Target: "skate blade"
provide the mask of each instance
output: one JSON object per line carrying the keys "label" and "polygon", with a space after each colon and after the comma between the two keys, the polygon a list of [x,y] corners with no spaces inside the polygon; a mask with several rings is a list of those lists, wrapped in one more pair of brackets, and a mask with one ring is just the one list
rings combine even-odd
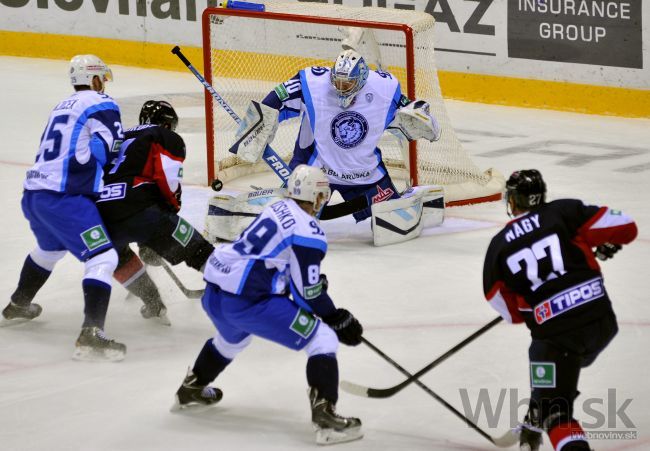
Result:
{"label": "skate blade", "polygon": [[159,316],[151,318],[152,319],[157,323],[161,325],[167,326],[171,326],[171,322],[166,314],[164,314]]}
{"label": "skate blade", "polygon": [[9,327],[25,323],[30,321],[33,319],[21,318],[9,319],[2,317],[1,318],[0,323],[0,327]]}
{"label": "skate blade", "polygon": [[360,426],[351,428],[340,431],[333,429],[323,429],[315,426],[316,434],[316,443],[319,445],[329,445],[347,442],[357,440],[363,438],[363,433]]}
{"label": "skate blade", "polygon": [[114,350],[105,350],[99,351],[87,346],[81,346],[76,347],[72,357],[74,361],[104,362],[108,361],[113,362],[123,361],[125,357],[125,352]]}
{"label": "skate blade", "polygon": [[175,396],[174,404],[170,407],[170,412],[175,413],[186,411],[187,412],[201,412],[210,409],[216,405],[218,401],[214,403],[210,404],[203,404],[194,402],[187,404],[180,404],[178,397],[179,396]]}

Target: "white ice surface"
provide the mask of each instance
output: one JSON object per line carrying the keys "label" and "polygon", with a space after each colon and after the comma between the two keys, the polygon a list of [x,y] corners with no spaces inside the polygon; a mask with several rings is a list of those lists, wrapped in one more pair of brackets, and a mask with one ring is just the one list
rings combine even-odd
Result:
{"label": "white ice surface", "polygon": [[[168,306],[172,328],[148,323],[139,316],[139,301],[126,300],[126,290],[115,284],[106,326],[107,334],[128,345],[127,359],[120,363],[84,363],[70,360],[82,319],[82,264],[68,255],[61,261],[36,300],[44,309],[40,317],[30,323],[0,330],[0,450],[314,450],[306,393],[305,356],[258,339],[216,380],[226,395],[219,405],[207,411],[182,414],[169,413],[174,392],[213,328],[198,301],[185,299],[165,274],[154,267],[151,271]],[[591,408],[605,414],[632,399],[625,412],[635,427],[627,428],[620,419],[597,430],[637,430],[637,440],[591,442],[596,449],[650,449],[650,386],[648,382],[650,335],[649,269],[650,121],[447,102],[447,107],[461,139],[480,168],[494,167],[506,175],[517,168],[540,168],[547,182],[550,198],[571,197],[624,210],[638,220],[639,239],[602,266],[620,323],[620,333],[593,366],[582,371],[576,417],[588,420],[581,403],[588,398],[605,399],[605,405],[594,403]],[[500,202],[448,210],[445,224],[414,241],[382,248],[372,247],[369,226],[344,219],[323,223],[331,243],[324,267],[334,302],[351,310],[362,322],[368,339],[413,373],[496,316],[483,299],[481,286],[483,256],[490,239],[508,219]],[[70,93],[66,62],[0,56],[0,189],[3,207],[1,218],[0,307],[5,305],[16,286],[22,262],[35,243],[20,207],[23,176],[35,155],[50,108]],[[417,386],[412,385],[393,397],[379,400],[360,398],[341,392],[338,408],[342,414],[359,416],[364,422],[365,438],[336,448],[350,450],[428,450],[493,449],[492,445]],[[172,100],[181,118],[179,129],[188,146],[182,215],[201,229],[210,191],[200,186],[205,182],[205,141],[202,106],[202,87],[190,72],[167,72],[114,66],[115,81],[106,90],[121,104],[125,125],[134,124],[143,100],[164,96]],[[473,408],[481,388],[488,390],[495,404],[501,389],[518,389],[520,399],[528,394],[527,358],[528,334],[524,326],[500,325],[421,378],[423,382],[462,412],[460,389],[468,389]],[[396,384],[405,378],[366,346],[339,349],[340,378],[379,388]],[[490,428],[484,414],[476,421],[490,434],[499,435],[509,427],[510,419],[524,416],[524,403],[515,411],[507,397],[497,426]],[[190,288],[202,287],[201,275],[180,265],[174,269]],[[246,188],[248,183],[278,186],[273,176],[232,185]],[[608,398],[608,389],[616,389],[616,405]]]}

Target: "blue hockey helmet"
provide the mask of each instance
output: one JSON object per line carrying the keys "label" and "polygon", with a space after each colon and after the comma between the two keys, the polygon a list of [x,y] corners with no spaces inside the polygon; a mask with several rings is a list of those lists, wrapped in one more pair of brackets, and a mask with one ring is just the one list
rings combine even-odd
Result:
{"label": "blue hockey helmet", "polygon": [[330,73],[331,82],[337,92],[340,106],[346,109],[352,102],[356,94],[362,89],[366,82],[369,74],[369,69],[364,59],[359,53],[352,49],[347,49],[340,53],[336,59]]}

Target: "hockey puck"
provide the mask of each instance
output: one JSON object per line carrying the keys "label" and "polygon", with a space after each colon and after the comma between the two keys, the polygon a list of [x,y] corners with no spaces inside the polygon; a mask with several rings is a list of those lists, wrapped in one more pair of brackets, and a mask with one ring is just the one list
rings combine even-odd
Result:
{"label": "hockey puck", "polygon": [[211,188],[215,191],[217,192],[221,190],[223,188],[223,184],[220,180],[216,179],[214,179],[211,184]]}

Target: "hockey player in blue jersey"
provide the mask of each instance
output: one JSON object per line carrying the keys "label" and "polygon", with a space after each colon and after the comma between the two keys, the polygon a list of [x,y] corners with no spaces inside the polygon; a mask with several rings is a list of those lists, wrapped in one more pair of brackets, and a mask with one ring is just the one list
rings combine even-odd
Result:
{"label": "hockey player in blue jersey", "polygon": [[339,341],[353,347],[361,342],[362,326],[348,310],[336,308],[327,292],[327,281],[319,269],[327,249],[327,240],[315,217],[330,196],[329,182],[320,169],[299,164],[289,178],[287,185],[288,198],[276,202],[267,207],[234,243],[220,245],[209,258],[204,275],[207,284],[203,307],[217,329],[215,336],[207,341],[177,392],[173,410],[198,404],[207,405],[217,403],[222,397],[221,390],[208,386],[251,341],[253,335],[272,341],[293,350],[302,350],[308,355],[307,376],[313,423],[317,431],[316,440],[318,444],[329,444],[361,438],[361,421],[356,418],[339,416],[335,410],[338,394],[338,366],[336,356]]}
{"label": "hockey player in blue jersey", "polygon": [[[279,85],[260,102],[252,101],[236,135],[237,140],[231,148],[240,158],[253,163],[259,161],[266,146],[273,140],[279,122],[302,115],[301,124],[290,165],[291,170],[301,163],[320,168],[328,177],[332,190],[338,191],[346,202],[366,196],[366,205],[400,197],[382,160],[381,150],[377,146],[386,129],[410,141],[421,138],[431,141],[439,140],[441,131],[437,122],[430,112],[428,103],[420,100],[412,101],[402,94],[399,80],[388,72],[370,70],[362,56],[352,48],[340,53],[331,68],[311,67],[304,69],[287,81]],[[353,214],[357,222],[368,218],[372,213],[369,207]],[[321,218],[328,217],[325,209]]]}
{"label": "hockey player in blue jersey", "polygon": [[31,320],[40,315],[42,307],[32,301],[50,275],[55,265],[68,251],[84,264],[85,270],[82,284],[84,300],[84,319],[73,357],[81,360],[97,358],[119,360],[124,358],[126,346],[106,337],[103,330],[111,291],[111,282],[118,258],[95,204],[95,199],[102,190],[102,168],[113,155],[117,155],[123,139],[120,111],[113,99],[104,93],[105,82],[112,80],[112,72],[102,60],[93,55],[77,55],[71,59],[69,77],[76,92],[57,105],[51,113],[42,136],[35,164],[27,171],[21,207],[37,240],[36,248],[25,258],[17,288],[11,297],[11,301],[2,312],[5,322],[19,322]]}

